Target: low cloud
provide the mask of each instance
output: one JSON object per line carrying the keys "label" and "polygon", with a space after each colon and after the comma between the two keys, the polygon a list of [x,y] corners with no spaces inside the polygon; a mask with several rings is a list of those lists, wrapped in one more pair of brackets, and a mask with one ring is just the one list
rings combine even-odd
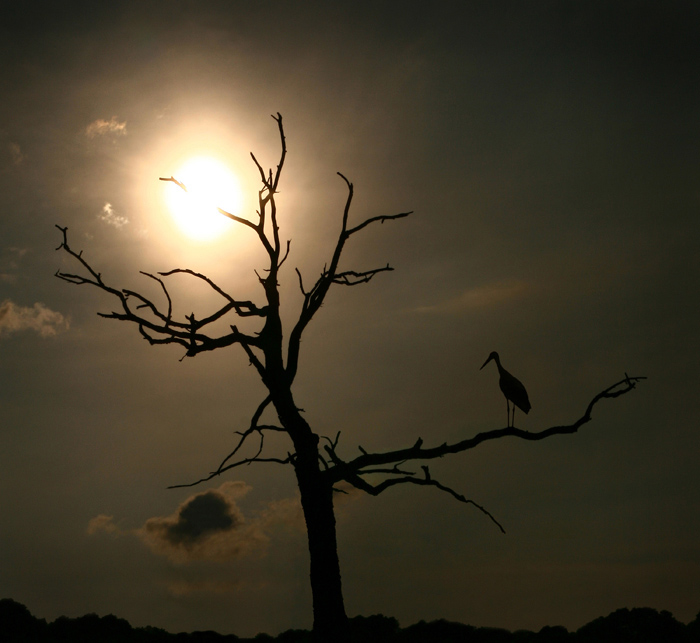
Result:
{"label": "low cloud", "polygon": [[246,520],[236,502],[240,498],[247,494],[251,488],[243,482],[226,482],[218,488],[193,495],[182,503],[175,513],[169,516],[150,518],[138,532],[139,537],[157,554],[164,555],[175,562],[186,562],[190,560],[228,560],[254,553],[262,553],[269,540],[269,532],[275,524],[295,522],[301,515],[298,501],[286,501],[271,504],[251,520]]}
{"label": "low cloud", "polygon": [[108,121],[99,118],[88,125],[85,131],[86,135],[91,138],[108,135],[123,136],[127,134],[126,125],[126,121],[119,122],[115,116],[114,116]]}
{"label": "low cloud", "polygon": [[265,544],[268,539],[257,526],[247,524],[235,500],[248,493],[250,487],[241,482],[228,482],[215,489],[193,495],[183,502],[173,515],[149,519],[137,533],[153,552],[168,557],[174,562],[186,562],[190,560],[223,560],[237,558]]}
{"label": "low cloud", "polygon": [[128,223],[128,219],[115,211],[110,202],[106,202],[98,216],[103,221],[109,225],[120,228]]}
{"label": "low cloud", "polygon": [[208,491],[188,499],[180,508],[174,516],[150,519],[145,526],[145,531],[167,546],[176,548],[180,547],[190,550],[210,537],[220,532],[232,532],[240,529],[245,520],[235,504],[218,491]]}
{"label": "low cloud", "polygon": [[69,327],[69,320],[60,313],[52,310],[39,302],[30,307],[19,306],[10,300],[5,300],[0,305],[0,337],[19,331],[30,330],[37,332],[40,336],[45,337],[53,336]]}
{"label": "low cloud", "polygon": [[437,314],[452,313],[458,313],[464,311],[489,308],[506,302],[521,298],[531,289],[528,283],[520,281],[505,281],[466,290],[457,296],[432,306],[418,308],[416,312]]}
{"label": "low cloud", "polygon": [[[113,516],[101,514],[89,521],[87,531],[91,536],[103,533],[118,536],[127,534],[136,536],[155,553],[166,557],[177,564],[197,560],[209,560],[220,561],[236,559],[246,555],[263,555],[273,529],[284,527],[303,528],[303,519],[299,499],[287,499],[270,503],[251,519],[246,519],[236,502],[250,491],[251,487],[242,482],[225,482],[220,487],[192,495],[183,502],[174,513],[168,516],[149,518],[141,528],[124,531],[115,524]],[[192,591],[214,591],[212,587],[180,588],[179,593],[188,593]]]}

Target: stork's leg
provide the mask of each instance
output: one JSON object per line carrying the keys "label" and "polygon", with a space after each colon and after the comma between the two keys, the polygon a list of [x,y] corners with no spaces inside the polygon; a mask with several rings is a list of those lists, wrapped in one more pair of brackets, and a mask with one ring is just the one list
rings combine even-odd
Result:
{"label": "stork's leg", "polygon": [[507,427],[510,427],[510,406],[509,401],[506,397],[507,407]]}
{"label": "stork's leg", "polygon": [[513,404],[512,411],[512,418],[511,427],[514,427],[514,421],[515,407],[516,409],[515,404]]}

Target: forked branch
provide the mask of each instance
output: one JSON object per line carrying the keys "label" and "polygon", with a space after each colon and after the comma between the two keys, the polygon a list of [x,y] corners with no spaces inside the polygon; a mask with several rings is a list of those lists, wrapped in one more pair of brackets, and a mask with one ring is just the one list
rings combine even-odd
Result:
{"label": "forked branch", "polygon": [[[240,437],[238,442],[234,448],[223,460],[219,466],[206,477],[191,483],[173,485],[167,488],[192,487],[212,479],[233,468],[254,463],[264,462],[269,463],[287,464],[291,462],[291,455],[284,458],[265,458],[261,457],[264,447],[264,431],[285,432],[284,428],[272,425],[263,425],[259,424],[264,411],[272,403],[272,398],[268,395],[260,404],[253,415],[248,429],[243,432],[236,432]],[[229,463],[232,458],[238,454],[250,436],[256,432],[259,436],[259,443],[257,451],[254,455]]]}
{"label": "forked branch", "polygon": [[365,271],[338,271],[339,264],[346,241],[355,233],[376,222],[382,223],[388,221],[406,217],[413,212],[405,212],[393,215],[382,215],[369,218],[353,228],[348,228],[349,215],[354,193],[354,186],[342,173],[338,172],[348,188],[348,192],[343,210],[341,230],[329,264],[324,269],[315,283],[309,290],[305,289],[301,273],[297,270],[299,285],[304,298],[299,318],[290,335],[287,364],[287,373],[289,381],[293,381],[297,370],[301,338],[308,324],[322,305],[330,288],[334,284],[351,286],[369,282],[377,273],[394,270],[388,264],[384,267]]}
{"label": "forked branch", "polygon": [[408,474],[404,476],[396,478],[389,478],[375,485],[369,483],[358,475],[344,479],[357,488],[373,496],[377,496],[384,491],[392,487],[402,484],[409,484],[434,487],[450,495],[460,502],[472,505],[488,517],[499,528],[502,533],[506,533],[504,528],[486,508],[434,479],[431,475],[427,466],[421,466],[425,477],[418,477],[413,474]]}
{"label": "forked branch", "polygon": [[[231,312],[241,317],[255,316],[266,317],[267,307],[261,308],[249,301],[235,300],[207,277],[188,269],[176,269],[158,274],[163,277],[179,273],[189,274],[202,280],[225,299],[226,303],[218,310],[203,319],[196,319],[195,314],[187,315],[184,320],[177,320],[172,318],[172,300],[163,279],[146,272],[140,273],[159,283],[167,302],[167,311],[163,311],[148,297],[134,290],[113,288],[103,280],[101,273],[97,272],[83,256],[83,251],[77,252],[70,247],[68,240],[68,228],[56,225],[62,234],[62,241],[56,250],[63,250],[82,266],[86,274],[75,274],[59,271],[55,273],[57,277],[74,285],[91,285],[113,296],[119,303],[121,310],[97,314],[105,318],[131,322],[136,324],[142,337],[153,345],[175,343],[187,349],[186,356],[193,356],[197,353],[235,344],[241,344],[248,348],[258,346],[259,341],[258,337],[244,334],[236,330],[224,335],[212,336],[203,333],[202,329]],[[141,311],[149,311],[147,317]]]}

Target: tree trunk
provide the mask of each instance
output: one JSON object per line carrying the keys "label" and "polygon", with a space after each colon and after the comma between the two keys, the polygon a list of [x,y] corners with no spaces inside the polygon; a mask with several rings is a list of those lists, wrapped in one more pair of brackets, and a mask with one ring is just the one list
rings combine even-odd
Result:
{"label": "tree trunk", "polygon": [[310,558],[310,577],[312,593],[314,622],[313,628],[316,639],[320,641],[347,641],[347,617],[345,612],[337,547],[332,485],[322,479],[319,468],[317,446],[303,457],[297,450],[296,472],[306,524]]}
{"label": "tree trunk", "polygon": [[[289,386],[282,385],[276,388],[270,387],[279,419],[288,432],[294,444],[295,450],[294,464],[306,525],[310,559],[310,579],[312,592],[314,638],[325,643],[344,643],[348,640],[348,620],[345,612],[336,537],[336,526],[333,503],[333,485],[321,474],[319,453],[319,438],[311,429],[296,407]],[[280,382],[283,378],[277,377],[272,382]]]}

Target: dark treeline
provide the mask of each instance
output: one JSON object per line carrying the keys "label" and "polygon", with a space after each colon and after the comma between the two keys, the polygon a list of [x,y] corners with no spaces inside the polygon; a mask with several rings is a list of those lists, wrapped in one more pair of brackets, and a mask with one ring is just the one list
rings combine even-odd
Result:
{"label": "dark treeline", "polygon": [[[644,608],[628,609],[624,608],[596,619],[572,633],[562,626],[547,626],[536,632],[522,630],[513,632],[504,629],[477,627],[441,620],[429,622],[422,621],[402,629],[396,619],[380,615],[351,618],[352,638],[356,643],[636,643],[700,643],[700,612],[688,626],[676,620],[670,612]],[[77,618],[60,617],[49,623],[33,616],[25,606],[10,599],[1,599],[0,604],[0,643],[253,643],[312,643],[311,632],[303,630],[289,630],[275,637],[260,633],[255,638],[241,638],[234,635],[222,635],[212,631],[173,634],[155,627],[134,628],[125,620],[111,615],[100,617],[93,613]]]}

